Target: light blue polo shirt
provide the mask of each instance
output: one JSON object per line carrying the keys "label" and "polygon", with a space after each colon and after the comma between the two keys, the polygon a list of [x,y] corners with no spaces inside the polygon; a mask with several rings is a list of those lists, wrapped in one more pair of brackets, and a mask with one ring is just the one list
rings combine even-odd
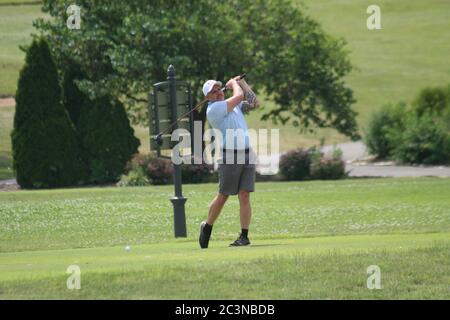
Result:
{"label": "light blue polo shirt", "polygon": [[[250,144],[247,126],[244,115],[241,110],[242,102],[238,105],[230,112],[227,111],[227,102],[224,100],[218,101],[209,102],[206,113],[208,121],[212,128],[220,130],[223,138],[223,148],[228,149],[238,149],[238,150],[250,148]],[[227,134],[227,129],[233,129],[228,131],[228,137]]]}

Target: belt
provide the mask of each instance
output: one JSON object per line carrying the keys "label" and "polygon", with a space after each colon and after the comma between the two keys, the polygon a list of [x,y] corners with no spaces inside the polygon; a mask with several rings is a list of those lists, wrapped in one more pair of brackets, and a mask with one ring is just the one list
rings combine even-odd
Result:
{"label": "belt", "polygon": [[235,149],[223,149],[221,150],[225,153],[232,152],[236,153],[241,152],[249,153],[250,149],[248,148],[246,149],[239,149],[241,150]]}

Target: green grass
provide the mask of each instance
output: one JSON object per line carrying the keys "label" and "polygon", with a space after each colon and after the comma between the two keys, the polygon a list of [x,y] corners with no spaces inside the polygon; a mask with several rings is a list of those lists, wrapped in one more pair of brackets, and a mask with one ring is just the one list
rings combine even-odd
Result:
{"label": "green grass", "polygon": [[26,5],[22,6],[0,6],[0,43],[2,43],[2,49],[0,52],[0,96],[11,96],[15,94],[19,72],[24,62],[25,54],[19,49],[19,45],[28,45],[31,41],[30,33],[36,32],[32,25],[32,21],[37,18],[44,16],[40,9],[40,5]]}
{"label": "green grass", "polygon": [[[205,218],[208,206],[216,191],[216,184],[184,185],[184,194],[188,199],[186,206],[188,237],[174,240],[172,206],[169,200],[173,193],[172,186],[132,188],[99,188],[4,192],[0,196],[0,299],[35,298],[92,299],[228,299],[330,299],[450,299],[450,198],[450,179],[438,178],[400,179],[357,179],[351,180],[278,183],[258,183],[256,192],[252,194],[253,220],[250,234],[253,246],[246,248],[227,248],[239,230],[238,203],[234,196],[227,203],[215,227],[209,250],[200,250],[197,243],[199,222]],[[71,291],[66,288],[66,268],[73,264],[80,266],[82,274],[81,291]],[[381,269],[383,289],[367,290],[367,267],[377,264]],[[131,252],[124,251],[124,245],[131,245]]]}
{"label": "green grass", "polygon": [[[363,236],[260,241],[251,248],[227,248],[227,242],[216,243],[207,250],[198,249],[194,242],[136,246],[128,253],[121,247],[86,249],[78,249],[24,253],[4,254],[0,284],[0,298],[5,299],[170,299],[444,299],[450,299],[448,252],[450,248],[449,234],[433,235]],[[70,291],[65,287],[68,276],[65,272],[69,265],[78,265],[81,270],[81,291]],[[367,285],[367,267],[377,265],[381,270],[381,290],[368,290]]]}
{"label": "green grass", "polygon": [[0,0],[0,6],[5,5],[5,6],[14,5],[27,5],[34,4],[42,2],[43,1],[37,0]]}
{"label": "green grass", "polygon": [[[256,192],[252,194],[255,230],[251,231],[254,239],[355,234],[384,234],[440,232],[450,231],[450,179],[370,179],[321,182],[258,183]],[[156,187],[114,188],[94,188],[12,192],[0,193],[1,224],[0,229],[0,252],[122,245],[128,243],[140,244],[144,243],[168,241],[172,239],[172,203],[168,200],[173,194],[173,186]],[[211,200],[217,192],[216,184],[184,185],[184,194],[188,199],[186,205],[189,240],[196,240],[198,225],[204,218]],[[238,212],[239,205],[235,196],[227,204],[219,224],[214,231],[215,238],[221,240],[233,238],[239,229]]]}
{"label": "green grass", "polygon": [[349,86],[354,90],[357,101],[355,108],[360,114],[359,121],[364,127],[370,113],[386,103],[395,102],[400,99],[408,102],[415,97],[420,89],[426,86],[436,86],[450,83],[450,66],[447,61],[450,54],[450,34],[444,30],[450,30],[450,2],[438,0],[426,1],[406,1],[384,0],[375,2],[381,9],[382,30],[369,31],[366,26],[366,8],[372,3],[365,1],[344,0],[330,2],[325,0],[305,1],[310,7],[311,15],[321,23],[326,31],[333,35],[345,38],[348,42],[348,48],[350,52],[350,59],[357,69],[352,72],[348,79]]}
{"label": "green grass", "polygon": [[14,107],[0,107],[0,180],[13,178],[12,165],[11,144],[10,133],[13,127]]}

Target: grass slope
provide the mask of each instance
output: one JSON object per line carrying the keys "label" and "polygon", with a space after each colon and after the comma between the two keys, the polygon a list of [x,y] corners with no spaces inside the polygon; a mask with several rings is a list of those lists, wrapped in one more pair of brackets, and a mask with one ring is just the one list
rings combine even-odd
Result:
{"label": "grass slope", "polygon": [[350,59],[357,69],[352,72],[348,79],[349,86],[354,89],[357,101],[355,108],[360,114],[359,120],[361,124],[365,124],[369,114],[383,104],[397,101],[401,99],[408,102],[415,97],[420,89],[426,86],[444,85],[450,83],[450,67],[447,61],[450,54],[450,34],[442,31],[450,29],[450,2],[437,0],[427,1],[403,1],[383,0],[375,2],[381,9],[382,30],[369,31],[366,26],[366,19],[370,16],[366,12],[367,7],[372,3],[365,1],[343,0],[332,2],[323,0],[306,1],[309,6],[312,17],[321,22],[325,30],[333,35],[345,38],[348,42],[348,48],[350,52]]}
{"label": "grass slope", "polygon": [[40,5],[14,5],[12,6],[0,6],[0,41],[1,45],[0,58],[0,96],[11,96],[15,94],[19,72],[23,65],[25,54],[19,48],[20,45],[26,45],[31,43],[30,33],[36,33],[36,30],[31,26],[34,19],[44,16],[40,9]]}
{"label": "grass slope", "polygon": [[37,0],[0,0],[0,6],[20,5],[24,5],[37,4],[41,3],[43,1]]}

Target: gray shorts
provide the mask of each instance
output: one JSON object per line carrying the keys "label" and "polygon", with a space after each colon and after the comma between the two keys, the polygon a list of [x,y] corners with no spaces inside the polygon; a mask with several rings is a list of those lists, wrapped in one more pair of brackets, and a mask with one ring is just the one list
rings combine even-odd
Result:
{"label": "gray shorts", "polygon": [[227,162],[225,155],[222,156],[223,164],[218,164],[219,182],[219,193],[225,195],[236,195],[241,190],[252,192],[255,190],[255,186],[256,168],[255,164],[249,163],[249,154],[247,151],[245,154],[245,163],[241,164],[238,164],[237,159],[237,154],[244,151],[238,151],[234,156],[233,163],[229,157]]}

